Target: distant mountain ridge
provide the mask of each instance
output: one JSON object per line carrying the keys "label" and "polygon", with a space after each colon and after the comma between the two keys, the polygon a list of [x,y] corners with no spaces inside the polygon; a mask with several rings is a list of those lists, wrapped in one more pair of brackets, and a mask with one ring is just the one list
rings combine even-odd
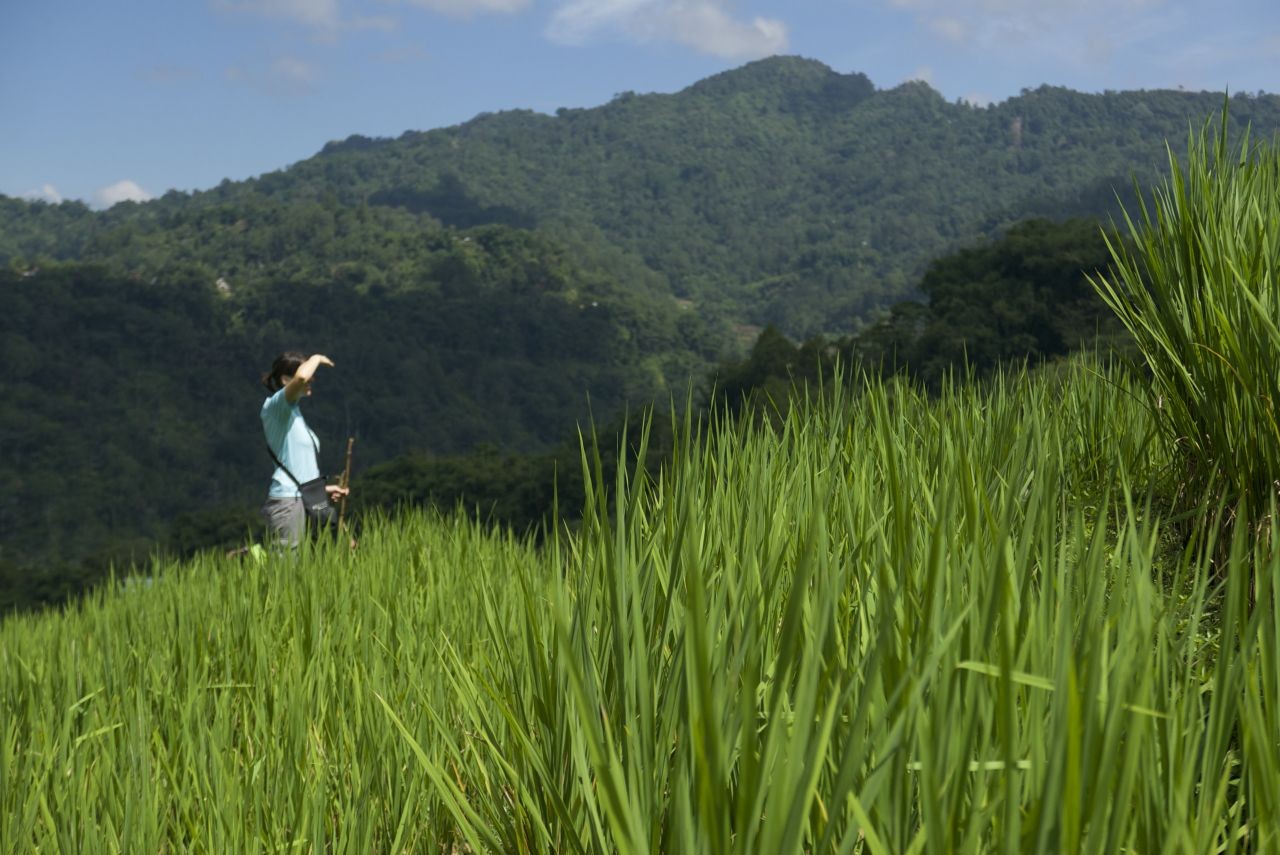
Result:
{"label": "distant mountain ridge", "polygon": [[[1221,112],[1223,94],[1162,91],[1085,94],[1045,85],[986,109],[948,102],[922,82],[878,91],[863,74],[840,74],[816,61],[780,56],[716,75],[672,95],[621,94],[608,104],[591,109],[562,109],[552,116],[520,111],[482,115],[462,125],[376,142],[353,137],[281,172],[221,189],[231,197],[244,191],[304,199],[321,187],[342,202],[392,205],[435,215],[448,224],[504,223],[604,239],[666,277],[675,295],[729,307],[730,314],[758,323],[776,323],[794,335],[849,328],[911,290],[928,259],[1029,216],[1106,215],[1134,177],[1146,181],[1164,173],[1166,139],[1178,150],[1188,130]],[[1235,95],[1231,100],[1231,123],[1269,137],[1280,128],[1280,97]]]}
{"label": "distant mountain ridge", "polygon": [[[317,155],[278,171],[187,196],[176,192],[144,205],[124,205],[98,216],[97,230],[133,220],[144,230],[164,229],[165,217],[180,210],[269,199],[274,203],[398,208],[460,229],[489,224],[546,230],[574,246],[604,246],[631,259],[616,275],[645,266],[666,282],[662,289],[729,320],[776,324],[792,335],[857,328],[889,303],[910,294],[929,259],[1030,216],[1106,215],[1132,182],[1164,174],[1166,139],[1178,150],[1186,132],[1222,110],[1223,94],[1150,91],[1085,94],[1045,85],[988,108],[949,102],[922,82],[879,90],[862,74],[841,74],[814,60],[776,56],[704,79],[675,94],[621,94],[605,105],[547,115],[524,110],[482,115],[460,125],[377,140],[357,135],[325,146]],[[1250,122],[1256,135],[1271,137],[1280,127],[1280,97],[1238,94],[1230,98],[1233,133]],[[0,257],[24,251],[16,238],[0,244]],[[63,257],[94,254],[60,247]]]}

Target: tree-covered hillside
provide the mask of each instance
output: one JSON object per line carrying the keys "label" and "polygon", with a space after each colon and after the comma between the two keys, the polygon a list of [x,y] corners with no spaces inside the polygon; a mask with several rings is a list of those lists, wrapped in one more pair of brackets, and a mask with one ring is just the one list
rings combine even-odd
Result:
{"label": "tree-covered hillside", "polygon": [[[897,303],[886,319],[853,336],[813,338],[797,346],[768,326],[744,360],[730,360],[700,379],[698,365],[713,356],[691,348],[704,339],[692,314],[646,316],[642,303],[603,299],[581,302],[590,277],[545,239],[496,225],[436,238],[445,270],[453,269],[452,244],[469,247],[478,263],[475,287],[456,296],[430,277],[410,289],[282,281],[223,292],[191,271],[156,283],[85,264],[56,264],[29,275],[0,273],[9,308],[0,325],[0,354],[9,372],[0,390],[0,532],[0,609],[60,600],[104,574],[107,562],[145,553],[157,544],[177,553],[244,542],[270,469],[255,416],[262,393],[255,382],[265,359],[289,342],[330,352],[340,365],[321,377],[306,412],[326,443],[322,460],[328,472],[340,470],[343,436],[358,437],[356,512],[417,503],[449,510],[459,504],[489,521],[529,532],[549,522],[558,497],[561,512],[575,515],[583,502],[576,423],[594,417],[609,469],[622,407],[684,398],[683,388],[663,387],[659,376],[695,377],[693,405],[738,410],[750,400],[784,407],[794,383],[830,383],[839,365],[905,370],[930,386],[965,362],[979,376],[1006,360],[1054,358],[1113,330],[1085,275],[1108,266],[1108,255],[1097,221],[1019,223],[1002,238],[935,259],[920,285],[931,303]],[[665,463],[667,421],[660,417],[650,438],[650,461]],[[528,288],[529,270],[549,288]]]}
{"label": "tree-covered hillside", "polygon": [[[559,110],[555,116],[525,111],[485,114],[459,126],[376,140],[354,135],[287,169],[188,196],[177,192],[143,205],[125,204],[97,216],[77,205],[0,205],[0,257],[95,258],[150,266],[196,255],[220,276],[320,252],[333,257],[333,274],[369,282],[397,278],[376,248],[396,245],[421,215],[458,229],[493,223],[548,231],[630,287],[688,298],[702,316],[777,326],[791,336],[855,329],[895,300],[911,295],[929,259],[1028,216],[1105,215],[1136,177],[1144,181],[1165,169],[1165,140],[1177,142],[1222,106],[1222,94],[1149,91],[1086,94],[1043,85],[989,108],[948,102],[922,82],[879,91],[861,74],[840,74],[815,61],[781,56],[718,75],[672,95],[621,94],[601,108]],[[1231,123],[1268,138],[1280,128],[1280,97],[1238,94],[1231,97]],[[361,211],[362,228],[387,235],[344,247],[345,227],[334,211]],[[262,245],[256,211],[289,225],[275,245]]]}
{"label": "tree-covered hillside", "polygon": [[[297,200],[322,187],[346,203],[364,201],[426,211],[466,224],[486,218],[588,235],[597,233],[666,276],[674,293],[757,324],[773,323],[792,336],[854,328],[884,306],[910,293],[929,259],[1027,216],[1105,215],[1137,176],[1145,181],[1165,167],[1165,139],[1179,140],[1222,106],[1221,93],[1129,92],[1092,95],[1043,86],[991,108],[949,103],[922,82],[877,91],[863,74],[841,75],[814,61],[776,57],[710,78],[674,95],[621,95],[603,108],[560,111],[553,117],[523,111],[483,116],[461,126],[377,141],[354,137],[288,169],[248,183],[223,185],[218,194],[264,193]],[[1280,97],[1234,97],[1231,121],[1268,136],[1280,128]]]}
{"label": "tree-covered hillside", "polygon": [[[343,438],[358,438],[358,469],[405,453],[459,454],[482,444],[528,452],[557,443],[595,412],[603,418],[668,393],[668,385],[697,372],[716,352],[696,349],[715,340],[670,302],[658,304],[617,292],[546,237],[501,226],[485,226],[464,232],[442,231],[409,243],[393,273],[406,277],[398,287],[291,275],[279,264],[246,285],[220,287],[197,262],[173,265],[152,278],[105,265],[54,262],[20,272],[0,270],[0,364],[0,611],[14,575],[30,588],[34,574],[47,574],[51,591],[28,591],[21,600],[56,599],[106,568],[77,566],[87,556],[122,559],[145,552],[177,523],[204,529],[182,539],[209,542],[211,525],[222,525],[221,538],[240,539],[264,494],[271,467],[257,415],[264,393],[257,381],[277,352],[293,348],[330,354],[339,367],[320,378],[306,415],[325,443],[321,464],[329,474],[341,472]],[[325,266],[322,244],[298,262],[303,270]]]}

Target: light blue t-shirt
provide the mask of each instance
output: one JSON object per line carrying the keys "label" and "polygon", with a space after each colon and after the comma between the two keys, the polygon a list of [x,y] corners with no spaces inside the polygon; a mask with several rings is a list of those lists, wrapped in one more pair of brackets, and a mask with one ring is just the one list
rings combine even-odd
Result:
{"label": "light blue t-shirt", "polygon": [[[314,433],[309,430],[300,410],[300,401],[289,404],[283,388],[264,400],[260,415],[268,445],[278,458],[301,484],[320,477],[317,458],[319,442]],[[301,496],[298,487],[282,468],[276,467],[267,496],[281,498]]]}

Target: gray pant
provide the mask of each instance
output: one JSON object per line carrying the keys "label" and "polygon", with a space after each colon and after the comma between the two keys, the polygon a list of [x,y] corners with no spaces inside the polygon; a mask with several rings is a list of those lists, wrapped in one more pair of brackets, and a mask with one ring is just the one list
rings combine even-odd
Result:
{"label": "gray pant", "polygon": [[298,548],[306,528],[306,517],[303,502],[300,497],[269,497],[260,510],[267,526],[269,543],[285,545],[291,548]]}

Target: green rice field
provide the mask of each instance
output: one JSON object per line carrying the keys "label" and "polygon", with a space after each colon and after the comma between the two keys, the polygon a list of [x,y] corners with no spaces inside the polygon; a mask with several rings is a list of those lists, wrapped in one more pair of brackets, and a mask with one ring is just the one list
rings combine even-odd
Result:
{"label": "green rice field", "polygon": [[1058,372],[1011,377],[986,389],[955,387],[933,401],[903,384],[858,383],[796,406],[777,429],[741,423],[679,426],[679,453],[659,478],[621,479],[612,509],[595,483],[581,530],[535,546],[458,518],[419,515],[372,524],[356,554],[333,548],[236,564],[216,557],[154,568],[151,584],[122,584],[60,614],[8,618],[0,628],[0,809],[6,851],[885,852],[943,851],[1254,852],[1280,846],[1280,616],[1275,591],[1280,559],[1244,526],[1218,527],[1211,507],[1194,521],[1161,515],[1143,492],[1171,463],[1146,404],[1119,372],[1082,361]]}
{"label": "green rice field", "polygon": [[[5,852],[884,853],[1259,853],[1280,851],[1280,559],[1273,547],[1273,425],[1280,308],[1280,170],[1273,150],[1242,166],[1210,144],[1192,151],[1189,196],[1166,195],[1134,229],[1151,237],[1109,294],[1125,321],[1148,330],[1144,364],[1124,369],[1093,357],[927,395],[908,383],[853,374],[796,400],[775,419],[678,420],[675,456],[653,476],[642,462],[608,485],[586,441],[582,526],[529,540],[488,530],[462,516],[416,513],[368,522],[357,553],[330,546],[243,563],[213,556],[153,567],[148,581],[127,580],[59,613],[8,617],[0,626],[0,846]],[[1192,270],[1210,271],[1195,287],[1213,291],[1161,316],[1161,310]],[[1184,321],[1196,306],[1210,306],[1200,327]]]}

